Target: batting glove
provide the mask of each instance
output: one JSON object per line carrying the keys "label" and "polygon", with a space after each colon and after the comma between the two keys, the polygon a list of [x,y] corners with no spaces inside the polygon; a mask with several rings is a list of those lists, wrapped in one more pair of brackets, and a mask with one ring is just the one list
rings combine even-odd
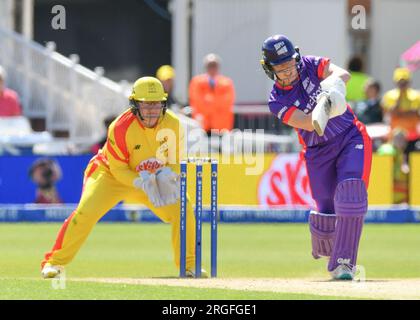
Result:
{"label": "batting glove", "polygon": [[320,83],[322,91],[317,97],[317,103],[323,96],[327,96],[331,102],[331,111],[329,117],[330,119],[341,115],[345,113],[347,109],[347,104],[345,99],[346,91],[346,87],[344,82],[341,78],[334,76],[329,76],[324,80]]}

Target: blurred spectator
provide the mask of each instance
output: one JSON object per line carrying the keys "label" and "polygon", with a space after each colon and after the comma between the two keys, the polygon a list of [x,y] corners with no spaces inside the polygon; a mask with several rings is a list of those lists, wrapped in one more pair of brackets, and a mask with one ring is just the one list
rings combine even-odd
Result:
{"label": "blurred spectator", "polygon": [[357,56],[355,56],[350,59],[348,66],[348,69],[351,75],[351,79],[347,83],[347,93],[346,97],[347,101],[352,102],[362,101],[366,99],[365,92],[365,86],[366,82],[369,78],[369,76],[363,72],[363,59]]}
{"label": "blurred spectator", "polygon": [[93,154],[97,154],[97,153],[104,145],[107,139],[107,132],[110,125],[114,120],[117,116],[113,115],[106,118],[105,118],[103,123],[105,128],[106,129],[105,134],[99,142],[95,144],[90,148],[90,152]]}
{"label": "blurred spectator", "polygon": [[37,186],[35,203],[42,204],[63,203],[59,195],[55,185],[62,177],[61,169],[58,163],[52,159],[46,158],[42,158],[36,160],[32,165],[29,172],[29,176]]}
{"label": "blurred spectator", "polygon": [[397,87],[385,93],[382,100],[382,106],[386,122],[390,124],[391,130],[398,127],[404,129],[407,133],[407,137],[410,146],[416,144],[420,137],[418,129],[420,122],[420,92],[411,88],[410,85],[411,76],[409,70],[405,68],[395,68],[393,79]]}
{"label": "blurred spectator", "polygon": [[192,110],[192,114],[193,118],[200,122],[203,129],[209,134],[212,128],[220,130],[225,129],[230,130],[233,128],[234,118],[233,112],[235,96],[235,91],[233,83],[231,79],[219,73],[220,67],[220,58],[214,54],[208,54],[204,59],[204,66],[207,73],[194,76],[190,83],[189,90],[190,103]]}
{"label": "blurred spectator", "polygon": [[378,123],[382,122],[383,118],[382,113],[382,109],[380,103],[381,99],[380,94],[380,83],[373,79],[369,78],[365,85],[365,90],[366,100],[361,101],[355,104],[354,110],[359,120],[365,124]]}
{"label": "blurred spectator", "polygon": [[408,203],[408,177],[409,169],[408,165],[407,156],[404,152],[407,146],[406,135],[405,131],[400,129],[394,129],[390,135],[389,141],[381,146],[377,151],[377,154],[382,155],[389,155],[393,157],[393,195],[395,204],[404,203]]}
{"label": "blurred spectator", "polygon": [[5,69],[0,66],[0,117],[5,117],[18,116],[22,115],[21,107],[20,105],[18,96],[16,92],[12,90],[5,87],[6,77],[6,73]]}
{"label": "blurred spectator", "polygon": [[172,108],[173,105],[177,105],[180,106],[180,104],[176,100],[173,95],[173,91],[175,78],[175,71],[173,67],[169,65],[163,65],[157,70],[156,74],[156,78],[157,78],[162,82],[165,92],[168,94],[167,101],[168,108]]}

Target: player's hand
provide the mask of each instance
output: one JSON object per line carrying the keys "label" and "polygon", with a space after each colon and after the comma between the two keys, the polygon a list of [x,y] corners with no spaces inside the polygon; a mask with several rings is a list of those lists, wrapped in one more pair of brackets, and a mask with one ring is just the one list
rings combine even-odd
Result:
{"label": "player's hand", "polygon": [[156,172],[156,178],[159,192],[163,201],[166,205],[174,204],[179,200],[180,196],[180,191],[179,176],[168,167],[163,167]]}
{"label": "player's hand", "polygon": [[345,113],[347,109],[347,104],[345,99],[346,91],[345,83],[341,78],[333,76],[328,77],[320,83],[322,91],[317,97],[317,103],[322,96],[328,96],[331,102],[331,111],[329,117],[329,119],[339,116]]}
{"label": "player's hand", "polygon": [[157,183],[155,174],[152,174],[145,170],[139,172],[139,177],[135,179],[133,183],[135,187],[136,187],[143,190],[147,195],[149,199],[155,207],[160,207],[165,205],[165,204],[160,195]]}

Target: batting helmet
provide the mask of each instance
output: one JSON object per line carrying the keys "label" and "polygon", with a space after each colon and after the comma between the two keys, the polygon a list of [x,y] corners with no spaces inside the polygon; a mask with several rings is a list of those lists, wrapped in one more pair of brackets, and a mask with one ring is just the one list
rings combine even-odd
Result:
{"label": "batting helmet", "polygon": [[262,46],[262,52],[263,58],[260,62],[265,72],[270,79],[275,80],[276,78],[272,66],[281,64],[290,60],[293,59],[295,60],[298,67],[301,59],[298,47],[295,47],[292,43],[286,36],[282,35],[273,35],[265,40]]}
{"label": "batting helmet", "polygon": [[163,114],[165,114],[167,108],[166,101],[168,96],[165,92],[162,84],[157,78],[151,77],[144,77],[137,79],[133,86],[132,93],[129,98],[131,110],[134,114],[139,114],[140,118],[144,120],[139,109],[138,102],[152,102],[161,101],[162,103]]}

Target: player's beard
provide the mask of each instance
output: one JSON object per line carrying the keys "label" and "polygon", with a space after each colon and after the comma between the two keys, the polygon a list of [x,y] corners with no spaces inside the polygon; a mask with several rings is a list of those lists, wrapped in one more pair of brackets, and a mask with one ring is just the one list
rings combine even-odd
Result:
{"label": "player's beard", "polygon": [[277,81],[281,87],[286,87],[295,85],[299,79],[299,73],[296,73],[295,79],[294,77],[293,80],[290,80],[290,78],[285,79],[281,79],[277,78]]}
{"label": "player's beard", "polygon": [[160,111],[159,114],[154,115],[156,114],[143,115],[140,117],[144,119],[141,121],[145,127],[150,128],[151,128],[155,127],[158,123],[162,115],[162,111]]}

